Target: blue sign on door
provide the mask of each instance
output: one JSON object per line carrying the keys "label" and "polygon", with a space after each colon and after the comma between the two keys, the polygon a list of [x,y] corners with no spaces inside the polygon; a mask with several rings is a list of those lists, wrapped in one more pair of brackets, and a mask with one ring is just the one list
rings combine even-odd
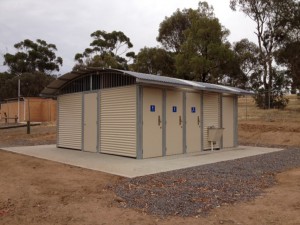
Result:
{"label": "blue sign on door", "polygon": [[173,112],[177,112],[177,106],[173,106],[172,109]]}
{"label": "blue sign on door", "polygon": [[150,112],[155,112],[155,105],[150,105]]}
{"label": "blue sign on door", "polygon": [[191,111],[192,113],[196,113],[196,107],[191,107]]}

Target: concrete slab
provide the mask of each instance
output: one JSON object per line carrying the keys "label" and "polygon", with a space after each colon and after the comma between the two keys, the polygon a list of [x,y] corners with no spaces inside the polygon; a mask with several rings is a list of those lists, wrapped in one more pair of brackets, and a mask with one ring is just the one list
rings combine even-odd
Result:
{"label": "concrete slab", "polygon": [[283,150],[284,149],[241,146],[237,148],[214,151],[207,151],[195,154],[188,154],[171,156],[139,160],[135,159],[117,156],[102,154],[85,152],[67,149],[56,148],[56,145],[40,145],[38,146],[31,146],[17,147],[1,148],[4,150],[17,153],[54,161],[80,167],[108,173],[131,178],[141,176],[191,167],[223,161],[231,160],[251,156],[269,153]]}

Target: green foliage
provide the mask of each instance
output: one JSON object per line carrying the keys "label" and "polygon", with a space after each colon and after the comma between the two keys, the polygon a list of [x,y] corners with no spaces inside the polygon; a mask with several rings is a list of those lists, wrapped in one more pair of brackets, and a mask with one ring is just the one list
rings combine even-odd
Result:
{"label": "green foliage", "polygon": [[[83,53],[77,53],[74,58],[77,63],[73,69],[75,70],[84,67],[111,67],[121,69],[128,69],[127,60],[120,56],[129,51],[127,50],[133,47],[133,46],[129,39],[123,32],[119,31],[115,31],[108,33],[105,31],[98,30],[90,34],[93,40],[90,44],[91,48],[86,48]],[[130,52],[132,53],[127,53],[129,57],[134,57],[134,53]]]}
{"label": "green foliage", "polygon": [[282,20],[283,25],[287,26],[288,28],[285,34],[285,38],[281,40],[280,44],[280,48],[275,53],[276,62],[286,67],[287,68],[287,72],[289,76],[292,80],[292,93],[296,93],[296,89],[300,90],[300,59],[299,55],[300,49],[300,3],[298,0],[295,4],[289,17]]}
{"label": "green foliage", "polygon": [[195,13],[201,17],[210,18],[214,18],[214,10],[212,6],[209,6],[207,2],[201,2],[201,0],[198,4],[198,10],[189,9],[185,9],[181,11],[179,9],[170,17],[165,17],[164,21],[160,23],[159,32],[157,39],[157,41],[161,43],[167,50],[179,53],[183,44],[187,38],[185,31],[191,27],[193,18]]}
{"label": "green foliage", "polygon": [[26,97],[35,97],[39,96],[40,92],[52,81],[55,79],[54,76],[48,75],[45,74],[40,72],[35,72],[37,73],[24,73],[19,76],[7,73],[0,73],[0,101],[11,98],[17,98],[18,96],[18,79],[20,79],[20,92],[21,96]]}
{"label": "green foliage", "polygon": [[55,52],[57,50],[55,44],[48,44],[45,40],[38,39],[34,42],[28,39],[26,39],[18,43],[13,46],[17,49],[17,53],[13,54],[7,53],[4,56],[4,65],[8,66],[11,73],[26,73],[24,72],[33,73],[35,72],[50,73],[53,71],[59,71],[59,66],[62,66],[63,61],[61,57],[56,57]]}
{"label": "green foliage", "polygon": [[256,90],[253,88],[256,93],[254,99],[256,103],[256,105],[260,108],[265,108],[263,109],[271,108],[284,109],[287,105],[289,101],[285,96],[285,94],[289,91],[288,87],[290,86],[290,81],[285,72],[286,71],[279,71],[274,68],[273,69],[273,88],[271,89],[266,89],[259,85],[255,86],[258,88]]}
{"label": "green foliage", "polygon": [[152,74],[157,74],[169,76],[176,73],[175,72],[174,61],[173,53],[172,53],[160,48],[148,48],[146,47],[140,50],[140,51],[135,58],[135,62],[133,63],[132,68],[134,71]]}
{"label": "green foliage", "polygon": [[48,44],[45,40],[37,39],[36,42],[26,39],[18,43],[13,46],[18,50],[15,54],[6,53],[4,56],[4,65],[8,65],[9,71],[4,73],[0,73],[0,101],[10,98],[18,98],[18,79],[20,79],[21,86],[20,91],[21,96],[28,97],[32,97],[39,96],[40,92],[53,80],[56,78],[50,75],[53,71],[58,71],[63,62],[62,58],[56,56],[55,51],[57,50],[55,44]]}
{"label": "green foliage", "polygon": [[[238,73],[238,75],[232,77],[236,77],[237,81],[235,81],[234,86],[238,86],[239,87],[248,89],[252,89],[253,85],[257,85],[253,82],[260,78],[256,75],[261,73],[259,72],[262,70],[261,66],[259,62],[259,50],[256,44],[252,42],[251,42],[247,39],[243,39],[233,44],[233,50],[235,54],[237,64],[235,65],[239,68],[236,69],[236,73]],[[261,84],[260,82],[259,87]]]}
{"label": "green foliage", "polygon": [[6,72],[4,73],[0,73],[0,102],[4,100],[5,99],[15,97],[13,96],[17,95],[17,82],[16,85],[15,87],[15,82],[13,82],[13,77],[14,79],[15,75],[12,75]]}
{"label": "green foliage", "polygon": [[283,48],[282,48],[277,52],[276,57],[277,62],[281,64],[286,66],[288,68],[287,73],[292,80],[292,93],[296,93],[296,89],[300,89],[300,58],[298,54],[296,54],[300,52],[300,41],[295,41],[287,43]]}
{"label": "green foliage", "polygon": [[186,39],[185,30],[189,28],[190,27],[189,14],[191,10],[186,10],[180,11],[179,9],[170,17],[165,17],[165,19],[160,25],[159,30],[159,34],[157,38],[157,41],[161,43],[168,50],[178,53],[180,50],[181,46],[184,42]]}
{"label": "green foliage", "polygon": [[[261,68],[258,68],[251,76],[253,80],[254,77],[256,81],[255,83],[256,87],[265,90],[272,90],[276,89],[276,73],[274,73],[273,67],[275,63],[274,57],[276,53],[280,51],[283,46],[283,43],[289,42],[289,36],[292,36],[299,31],[298,20],[299,10],[295,10],[299,4],[296,0],[288,0],[284,1],[274,0],[230,0],[230,7],[234,10],[239,9],[243,12],[256,23],[256,34],[258,41],[258,49],[259,51],[258,58]],[[284,106],[284,101],[277,101],[277,95],[268,96],[268,91],[264,92],[264,106],[275,107],[277,103],[275,102],[281,102]]]}
{"label": "green foliage", "polygon": [[166,17],[164,21],[160,24],[159,35],[157,39],[167,49],[175,52],[175,64],[177,73],[177,77],[192,80],[217,83],[229,77],[234,73],[237,75],[235,65],[235,58],[234,54],[230,48],[230,44],[225,40],[229,33],[229,31],[220,24],[217,18],[214,17],[213,8],[205,2],[199,2],[198,10],[186,9],[182,11],[177,10],[171,17]]}
{"label": "green foliage", "polygon": [[[274,92],[270,94],[270,105],[272,105],[272,108],[280,109],[284,109],[288,104],[289,103],[289,99],[285,97],[284,93],[280,92]],[[269,101],[269,100],[268,100],[269,95],[268,91],[264,91],[266,90],[262,88],[259,92],[257,92],[254,98],[255,102],[257,107],[264,109],[268,109],[269,107],[265,103]],[[267,99],[265,99],[266,97]]]}

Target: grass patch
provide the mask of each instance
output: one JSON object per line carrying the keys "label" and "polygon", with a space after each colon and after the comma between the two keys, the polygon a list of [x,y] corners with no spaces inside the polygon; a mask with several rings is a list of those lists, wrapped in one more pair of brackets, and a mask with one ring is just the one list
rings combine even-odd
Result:
{"label": "grass patch", "polygon": [[273,109],[268,110],[262,109],[260,109],[256,107],[254,99],[251,97],[240,97],[238,101],[238,119],[241,120],[256,120],[270,122],[300,122],[300,97],[296,95],[290,95],[286,97],[289,99],[289,103],[287,107],[283,110]]}

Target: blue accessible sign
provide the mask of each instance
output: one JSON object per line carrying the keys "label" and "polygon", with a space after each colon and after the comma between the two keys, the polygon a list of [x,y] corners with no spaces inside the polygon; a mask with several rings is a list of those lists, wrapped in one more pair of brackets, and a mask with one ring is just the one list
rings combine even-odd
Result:
{"label": "blue accessible sign", "polygon": [[177,106],[173,106],[172,109],[173,112],[177,112]]}
{"label": "blue accessible sign", "polygon": [[196,113],[196,107],[191,107],[191,111],[192,113]]}
{"label": "blue accessible sign", "polygon": [[150,105],[150,112],[155,112],[155,105]]}

